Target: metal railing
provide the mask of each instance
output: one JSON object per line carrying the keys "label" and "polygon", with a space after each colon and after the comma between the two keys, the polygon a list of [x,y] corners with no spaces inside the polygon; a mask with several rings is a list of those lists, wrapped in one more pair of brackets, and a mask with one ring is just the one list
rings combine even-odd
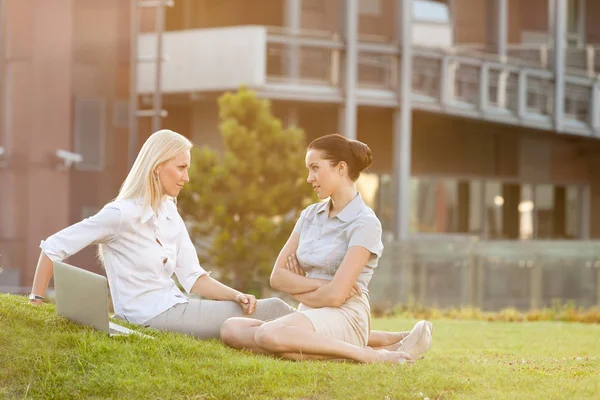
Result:
{"label": "metal railing", "polygon": [[[550,70],[552,55],[541,47],[539,59],[526,57],[501,60],[498,56],[470,48],[437,49],[433,48],[414,47],[412,90],[415,107],[445,112],[464,114],[475,117],[545,129],[553,129],[555,81],[554,73]],[[267,67],[267,82],[320,85],[331,89],[343,91],[343,65],[345,44],[336,34],[316,33],[295,35],[278,28],[268,28],[267,41],[268,62]],[[363,104],[369,104],[369,97],[377,96],[378,105],[383,97],[391,107],[398,105],[399,81],[399,68],[402,55],[399,46],[379,41],[367,41],[363,39],[358,45],[358,94]],[[565,79],[564,131],[590,136],[600,136],[600,106],[598,97],[600,83],[595,74],[587,74],[579,70],[568,69],[568,74]],[[301,64],[299,74],[293,78],[285,73],[285,64],[290,51],[296,51]],[[585,62],[596,67],[589,57],[597,58],[595,47],[588,47]],[[510,48],[509,53],[514,54],[534,50]]]}
{"label": "metal railing", "polygon": [[475,307],[485,310],[498,310],[509,307],[525,310],[552,306],[557,301],[564,303],[570,302],[579,306],[588,307],[600,305],[600,241],[480,241],[474,238],[415,238],[399,243],[386,243],[384,253],[370,286],[370,296],[373,304],[414,303],[429,307]]}

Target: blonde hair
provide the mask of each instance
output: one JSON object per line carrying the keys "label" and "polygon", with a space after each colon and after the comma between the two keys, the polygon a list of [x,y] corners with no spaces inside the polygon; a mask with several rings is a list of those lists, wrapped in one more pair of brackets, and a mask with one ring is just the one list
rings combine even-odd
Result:
{"label": "blonde hair", "polygon": [[158,166],[176,156],[183,151],[190,150],[194,145],[182,135],[170,130],[164,129],[152,134],[144,143],[130,171],[122,185],[116,200],[133,199],[143,199],[143,211],[149,207],[156,211],[161,201],[164,194],[160,182],[154,177],[154,172]]}
{"label": "blonde hair", "polygon": [[[121,187],[116,200],[131,199],[143,199],[143,211],[150,207],[156,212],[163,196],[163,191],[159,181],[154,176],[154,171],[158,166],[176,156],[183,151],[190,150],[194,145],[182,135],[170,130],[164,129],[154,133],[146,140],[137,156],[131,169]],[[103,268],[104,266],[104,258],[102,252],[102,245],[99,243],[96,254]]]}

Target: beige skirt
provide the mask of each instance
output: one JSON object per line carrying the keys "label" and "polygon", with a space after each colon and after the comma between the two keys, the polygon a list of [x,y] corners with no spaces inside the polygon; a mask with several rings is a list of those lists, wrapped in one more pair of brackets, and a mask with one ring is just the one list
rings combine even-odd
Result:
{"label": "beige skirt", "polygon": [[308,317],[312,323],[316,332],[332,338],[340,340],[361,347],[365,347],[368,342],[371,321],[369,300],[367,294],[363,294],[354,296],[346,301],[341,307],[334,307],[312,308],[303,304],[299,304],[298,311]]}

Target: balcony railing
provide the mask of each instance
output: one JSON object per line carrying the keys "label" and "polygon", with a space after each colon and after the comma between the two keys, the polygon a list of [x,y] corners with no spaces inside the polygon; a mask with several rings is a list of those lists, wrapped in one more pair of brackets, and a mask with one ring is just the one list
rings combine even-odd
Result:
{"label": "balcony railing", "polygon": [[[297,33],[278,27],[245,26],[239,27],[167,32],[164,40],[165,58],[162,87],[165,93],[229,90],[243,84],[273,98],[292,100],[343,102],[344,84],[345,41],[337,34],[314,31],[302,31]],[[501,60],[492,54],[462,48],[454,49],[439,49],[414,46],[412,89],[415,108],[461,115],[550,130],[554,127],[553,121],[555,86],[554,74],[548,67],[552,56],[541,51],[540,59],[546,60],[546,64],[526,59]],[[357,101],[359,105],[398,107],[398,100],[401,53],[400,46],[371,37],[360,37],[358,45],[357,88]],[[564,117],[563,130],[571,133],[589,136],[600,136],[600,111],[599,98],[600,80],[569,69],[565,80]],[[154,78],[154,64],[140,64],[138,84],[140,93],[152,92]],[[140,40],[140,54],[152,58],[154,36],[141,35]]]}
{"label": "balcony railing", "polygon": [[[526,66],[551,70],[554,68],[554,52],[552,46],[548,44],[526,43],[519,44],[509,44],[507,47],[507,57],[509,63],[514,63]],[[596,44],[589,44],[581,47],[569,47],[565,48],[565,65],[568,74],[579,76],[597,77],[600,73],[600,45]],[[480,44],[462,44],[456,49],[463,54],[468,54],[473,52],[493,54],[495,52],[487,46]]]}

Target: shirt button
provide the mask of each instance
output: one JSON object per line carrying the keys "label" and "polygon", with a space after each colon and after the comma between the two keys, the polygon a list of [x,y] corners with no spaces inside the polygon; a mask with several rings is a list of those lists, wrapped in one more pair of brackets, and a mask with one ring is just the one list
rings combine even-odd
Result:
{"label": "shirt button", "polygon": [[166,264],[168,260],[168,258],[164,258],[163,263],[164,264]]}

